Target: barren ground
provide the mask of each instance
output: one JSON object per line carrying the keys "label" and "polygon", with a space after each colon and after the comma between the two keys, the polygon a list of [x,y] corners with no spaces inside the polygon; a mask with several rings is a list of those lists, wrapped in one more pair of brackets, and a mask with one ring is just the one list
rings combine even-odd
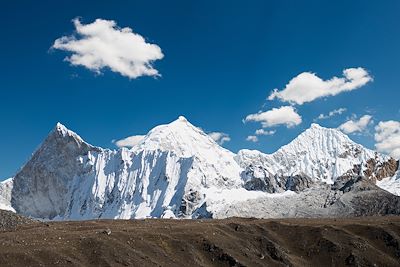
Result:
{"label": "barren ground", "polygon": [[[222,220],[162,220],[158,219],[136,220],[107,220],[76,222],[62,222],[40,223],[21,220],[16,224],[3,224],[0,230],[0,266],[347,266],[400,266],[400,217],[389,216],[385,217],[369,217],[349,219],[288,219],[274,220],[233,218]],[[0,221],[9,222],[3,217],[13,215],[0,213]]]}

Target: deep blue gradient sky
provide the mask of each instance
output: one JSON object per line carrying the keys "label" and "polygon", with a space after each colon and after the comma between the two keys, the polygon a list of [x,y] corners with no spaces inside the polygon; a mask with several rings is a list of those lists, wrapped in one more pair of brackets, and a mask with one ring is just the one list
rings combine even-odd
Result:
{"label": "deep blue gradient sky", "polygon": [[[234,152],[244,147],[271,153],[288,142],[309,126],[316,116],[340,107],[349,109],[346,113],[320,122],[322,126],[337,127],[353,114],[360,116],[371,113],[375,122],[383,120],[399,120],[400,36],[400,1],[175,1],[71,1],[13,1],[0,2],[1,41],[0,90],[0,180],[13,175],[30,156],[58,121],[80,134],[88,142],[98,146],[116,148],[110,141],[136,134],[144,134],[156,125],[169,122],[183,115],[194,124],[208,131],[221,131],[229,134],[233,140],[223,145]],[[162,60],[156,61],[154,67],[162,74],[160,78],[144,77],[129,79],[111,71],[106,71],[98,75],[82,67],[74,67],[64,60],[68,53],[50,49],[55,39],[74,32],[71,20],[80,16],[82,23],[90,23],[99,18],[115,20],[119,26],[131,28],[151,42],[160,46],[165,56]],[[296,107],[304,122],[293,128],[278,127],[275,136],[262,136],[258,143],[247,142],[245,138],[261,126],[256,123],[243,124],[242,119],[251,113],[285,105],[274,101],[265,101],[271,90],[275,88],[282,89],[290,79],[302,72],[310,71],[325,79],[341,75],[342,70],[351,67],[364,67],[375,80],[358,90],[319,100]],[[370,134],[352,135],[352,139],[373,149],[372,125]]]}

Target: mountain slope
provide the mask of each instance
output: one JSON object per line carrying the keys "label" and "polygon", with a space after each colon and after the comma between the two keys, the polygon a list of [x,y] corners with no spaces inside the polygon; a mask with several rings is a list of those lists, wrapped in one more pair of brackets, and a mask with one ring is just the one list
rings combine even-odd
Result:
{"label": "mountain slope", "polygon": [[243,177],[250,188],[273,192],[279,192],[292,188],[299,189],[303,189],[310,186],[314,183],[323,182],[328,184],[332,184],[338,179],[345,176],[351,177],[357,175],[361,175],[373,180],[393,176],[398,167],[398,163],[390,157],[365,148],[349,139],[346,135],[335,129],[330,129],[322,127],[316,124],[312,124],[311,127],[301,134],[289,144],[284,146],[272,154],[265,154],[258,151],[244,150],[238,151],[237,160],[245,170]]}
{"label": "mountain slope", "polygon": [[9,178],[1,182],[0,183],[0,209],[3,210],[15,211],[11,206],[11,196],[13,185],[13,178]]}
{"label": "mountain slope", "polygon": [[389,215],[400,215],[400,197],[392,194],[384,190],[373,184],[370,180],[359,177],[354,177],[344,184],[336,183],[332,186],[325,184],[318,184],[293,194],[278,194],[280,197],[267,197],[255,199],[250,199],[245,201],[233,203],[229,206],[229,209],[222,209],[216,210],[213,214],[213,218],[242,217],[269,218],[318,218],[322,217],[335,218],[364,216]]}
{"label": "mountain slope", "polygon": [[188,216],[204,202],[204,190],[209,187],[228,188],[238,188],[240,184],[240,169],[234,158],[234,154],[220,147],[208,136],[192,125],[185,118],[181,117],[170,124],[156,127],[149,133],[139,145],[129,150],[124,148],[117,151],[103,149],[89,145],[76,134],[60,124],[52,131],[32,158],[15,177],[11,203],[18,213],[38,218],[53,219],[125,218],[160,217],[166,214],[177,216]]}
{"label": "mountain slope", "polygon": [[[398,267],[400,263],[399,253],[400,233],[400,216],[383,217],[376,216],[363,218],[319,219],[306,219],[262,220],[238,218],[232,218],[224,220],[128,220],[96,220],[81,222],[69,222],[23,223],[1,235],[0,250],[1,267],[30,266],[191,266],[195,267],[238,266],[294,266],[373,266]],[[15,221],[13,214],[6,214]],[[0,223],[3,218],[0,211]]]}
{"label": "mountain slope", "polygon": [[387,177],[381,180],[376,183],[379,187],[398,196],[400,196],[400,170],[399,170],[391,177]]}
{"label": "mountain slope", "polygon": [[[315,124],[290,143],[272,154],[264,154],[258,151],[240,150],[237,155],[221,147],[199,128],[192,125],[183,116],[168,124],[157,126],[148,133],[138,145],[129,149],[123,148],[115,151],[92,146],[75,133],[58,124],[23,168],[9,182],[0,184],[0,196],[4,206],[24,215],[50,220],[57,220],[105,218],[118,218],[122,219],[152,217],[161,218],[188,218],[242,216],[273,217],[298,216],[322,216],[344,211],[333,207],[342,203],[350,215],[357,204],[357,197],[373,199],[374,203],[380,199],[391,199],[392,195],[374,185],[377,180],[393,176],[398,167],[397,161],[362,147],[337,130],[324,128]],[[360,186],[365,179],[371,184],[368,194],[362,194],[357,186],[347,186],[350,182]],[[391,213],[399,213],[397,197],[393,196],[393,206],[385,210]],[[297,203],[291,212],[280,211],[284,202],[287,207]]]}

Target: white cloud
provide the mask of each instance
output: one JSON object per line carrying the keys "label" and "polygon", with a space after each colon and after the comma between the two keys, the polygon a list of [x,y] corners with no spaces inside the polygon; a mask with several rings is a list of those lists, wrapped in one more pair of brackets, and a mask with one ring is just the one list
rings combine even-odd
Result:
{"label": "white cloud", "polygon": [[221,132],[212,132],[207,134],[216,142],[220,145],[223,145],[223,143],[228,142],[231,140],[231,139],[228,134]]}
{"label": "white cloud", "polygon": [[65,59],[75,66],[83,66],[95,72],[100,73],[102,69],[107,67],[114,72],[120,73],[122,75],[133,79],[142,76],[159,76],[158,71],[152,67],[153,61],[161,59],[164,56],[159,45],[147,43],[145,39],[130,28],[119,28],[113,20],[96,19],[94,22],[86,25],[82,24],[79,19],[74,19],[73,22],[76,30],[76,34],[71,36],[64,36],[56,40],[51,48],[72,52],[72,55]]}
{"label": "white cloud", "polygon": [[132,136],[119,140],[115,141],[115,140],[112,141],[116,146],[121,147],[131,147],[135,146],[141,142],[144,139],[145,135],[134,135],[136,136]]}
{"label": "white cloud", "polygon": [[358,120],[354,119],[349,120],[338,127],[340,130],[347,134],[358,132],[362,132],[366,129],[368,125],[371,121],[372,120],[372,116],[368,115],[364,115]]}
{"label": "white cloud", "polygon": [[247,137],[246,140],[246,141],[257,142],[258,142],[258,137],[253,135],[251,135]]}
{"label": "white cloud", "polygon": [[283,106],[279,108],[274,108],[271,110],[264,112],[260,112],[255,114],[251,114],[246,117],[244,121],[246,122],[251,121],[261,122],[263,128],[271,127],[278,125],[286,125],[288,128],[296,126],[302,122],[302,118],[295,110],[292,106]]}
{"label": "white cloud", "polygon": [[260,129],[256,130],[255,134],[258,135],[274,135],[276,132],[276,130],[269,130]]}
{"label": "white cloud", "polygon": [[400,122],[391,120],[392,121],[381,121],[375,128],[376,131],[375,136],[375,141],[377,142],[375,145],[376,149],[380,152],[386,153],[397,159],[400,159]]}
{"label": "white cloud", "polygon": [[361,87],[373,80],[372,78],[364,68],[359,67],[357,68],[350,68],[343,71],[343,78],[334,77],[328,80],[323,80],[314,73],[308,72],[304,72],[295,77],[291,80],[289,82],[283,90],[274,89],[270,96],[269,95],[268,100],[272,100],[276,98],[281,100],[281,101],[293,103],[301,105],[307,102],[310,102],[318,98],[337,95],[342,92],[351,91]]}
{"label": "white cloud", "polygon": [[315,119],[318,120],[322,120],[327,119],[336,115],[339,115],[347,111],[347,109],[345,108],[340,108],[329,112],[328,114],[322,114],[322,113]]}

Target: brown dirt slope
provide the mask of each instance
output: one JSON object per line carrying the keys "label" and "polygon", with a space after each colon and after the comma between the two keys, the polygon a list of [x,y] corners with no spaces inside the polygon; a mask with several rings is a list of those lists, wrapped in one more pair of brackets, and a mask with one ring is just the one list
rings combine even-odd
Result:
{"label": "brown dirt slope", "polygon": [[25,217],[14,213],[10,211],[2,210],[0,210],[0,232],[5,231],[15,230],[17,227],[21,225],[34,224],[38,223],[38,222]]}
{"label": "brown dirt slope", "polygon": [[19,225],[10,230],[0,232],[0,266],[400,266],[400,217],[389,216],[385,217],[369,217],[349,219],[288,219],[274,220],[252,219],[200,220],[113,220],[75,222],[29,223]]}

